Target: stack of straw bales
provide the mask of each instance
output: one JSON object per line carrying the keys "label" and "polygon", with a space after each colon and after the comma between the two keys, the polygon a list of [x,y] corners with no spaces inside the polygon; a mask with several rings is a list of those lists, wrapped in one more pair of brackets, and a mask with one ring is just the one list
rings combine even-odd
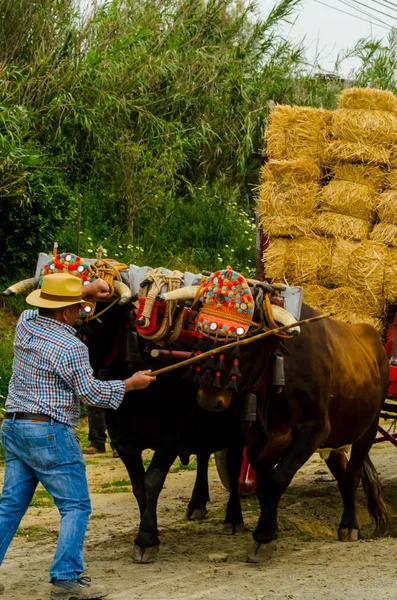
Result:
{"label": "stack of straw bales", "polygon": [[321,271],[321,257],[326,251],[328,240],[321,239],[315,234],[314,229],[321,187],[321,174],[320,164],[324,157],[330,129],[331,113],[322,109],[316,109],[304,107],[276,106],[271,114],[271,121],[266,134],[266,145],[269,162],[262,168],[259,192],[259,209],[263,230],[268,233],[271,241],[266,258],[266,275],[272,279],[291,280],[307,283],[318,279],[322,275],[316,271]]}
{"label": "stack of straw bales", "polygon": [[[365,88],[344,90],[339,101],[339,110],[329,113],[317,109],[277,107],[272,114],[266,137],[268,154],[272,158],[262,170],[259,206],[264,231],[269,233],[269,246],[264,255],[266,276],[272,280],[304,286],[306,302],[322,311],[333,311],[339,319],[352,323],[363,322],[371,323],[381,332],[384,328],[388,303],[397,303],[397,98],[389,92]],[[319,167],[328,179],[321,179]],[[374,227],[377,218],[380,222]]]}

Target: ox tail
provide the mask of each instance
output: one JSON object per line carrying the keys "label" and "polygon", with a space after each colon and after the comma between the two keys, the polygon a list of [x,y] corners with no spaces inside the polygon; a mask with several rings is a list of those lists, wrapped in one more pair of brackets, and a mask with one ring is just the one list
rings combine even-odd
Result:
{"label": "ox tail", "polygon": [[391,516],[382,485],[377,472],[368,454],[364,460],[362,478],[362,483],[364,491],[367,497],[367,504],[368,510],[375,522],[376,527],[374,534],[376,536],[382,535],[390,529],[391,523]]}

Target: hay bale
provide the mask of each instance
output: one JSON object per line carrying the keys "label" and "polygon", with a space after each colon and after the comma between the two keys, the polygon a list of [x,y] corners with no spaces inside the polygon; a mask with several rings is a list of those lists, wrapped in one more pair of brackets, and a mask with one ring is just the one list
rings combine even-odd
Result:
{"label": "hay bale", "polygon": [[304,286],[304,292],[303,301],[307,304],[321,312],[329,312],[328,303],[329,305],[329,294],[331,290],[323,286],[314,284],[309,284]]}
{"label": "hay bale", "polygon": [[314,216],[318,204],[320,185],[314,182],[290,184],[286,184],[274,181],[267,181],[262,183],[259,189],[259,194],[258,207],[260,214],[265,217],[288,216],[293,216],[305,218]]}
{"label": "hay bale", "polygon": [[260,215],[263,231],[271,237],[282,237],[293,238],[313,235],[313,227],[314,223],[312,218],[293,216],[267,215],[263,214]]}
{"label": "hay bale", "polygon": [[276,238],[270,240],[269,246],[264,253],[264,260],[266,277],[274,281],[282,281],[291,285],[302,285],[308,283],[315,283],[320,282],[329,271],[332,253],[330,247],[332,243],[329,239],[316,237],[312,238],[304,237],[294,239]]}
{"label": "hay bale", "polygon": [[358,109],[371,110],[388,111],[397,113],[397,97],[388,91],[369,88],[347,88],[339,95],[338,106],[342,109]]}
{"label": "hay bale", "polygon": [[273,237],[269,239],[269,244],[264,253],[263,257],[265,276],[273,282],[281,282],[286,283],[287,273],[287,268],[288,246],[291,240],[284,238]]}
{"label": "hay bale", "polygon": [[391,150],[389,160],[389,167],[392,169],[397,169],[397,148],[395,148]]}
{"label": "hay bale", "polygon": [[387,190],[378,196],[379,200],[377,210],[380,221],[373,229],[370,235],[370,239],[382,243],[393,246],[397,246],[397,190]]}
{"label": "hay bale", "polygon": [[[361,143],[354,143],[343,140],[335,140],[328,145],[325,152],[324,160],[326,164],[332,164],[337,162],[346,163],[367,163],[370,165],[387,165],[390,161],[390,150],[380,145],[372,145]],[[397,166],[397,156],[396,158],[396,168]]]}
{"label": "hay bale", "polygon": [[320,196],[320,207],[322,210],[334,212],[368,221],[373,221],[375,214],[375,210],[378,202],[373,190],[366,185],[340,180],[333,180],[322,189]]}
{"label": "hay bale", "polygon": [[397,191],[391,190],[387,190],[378,196],[378,205],[377,207],[378,215],[381,221],[395,225],[397,225]]}
{"label": "hay bale", "polygon": [[362,143],[377,146],[391,146],[397,140],[397,114],[379,110],[341,109],[333,112],[331,130],[335,138],[349,142],[358,143]]}
{"label": "hay bale", "polygon": [[370,235],[370,239],[374,241],[383,243],[392,246],[397,246],[397,226],[389,223],[379,222],[374,228]]}
{"label": "hay bale", "polygon": [[270,115],[269,124],[265,135],[267,154],[271,159],[280,160],[288,160],[302,158],[317,160],[323,156],[328,139],[331,112],[327,110],[304,107],[296,107],[279,105],[274,108]]}
{"label": "hay bale", "polygon": [[331,265],[325,281],[326,285],[332,287],[350,287],[367,292],[373,297],[382,297],[384,290],[385,271],[389,261],[389,249],[383,244],[368,240],[357,242],[341,239],[336,239],[333,248]]}
{"label": "hay bale", "polygon": [[319,182],[321,175],[320,168],[316,162],[307,158],[300,158],[295,160],[269,160],[261,169],[260,177],[262,181],[273,181],[287,185],[293,185],[311,182],[314,181]]}
{"label": "hay bale", "polygon": [[304,287],[304,302],[323,313],[330,312],[334,313],[334,318],[349,323],[368,323],[375,327],[379,332],[383,331],[383,320],[386,310],[386,304],[383,298],[376,298],[366,292],[361,291],[351,287],[342,287],[334,289],[329,289],[319,285],[308,285]]}
{"label": "hay bale", "polygon": [[368,238],[371,226],[368,221],[355,217],[349,216],[334,212],[327,211],[323,211],[314,218],[312,226],[313,231],[317,234],[337,238],[342,238],[359,241]]}
{"label": "hay bale", "polygon": [[386,307],[386,303],[382,297],[377,297],[371,294],[353,287],[346,286],[329,290],[328,303],[328,310],[335,313],[347,312],[372,317],[380,318],[385,315]]}
{"label": "hay bale", "polygon": [[333,245],[333,241],[325,238],[314,238],[304,238],[292,239],[287,249],[288,253],[287,262],[287,278],[291,285],[303,285],[307,283],[316,284],[321,282],[329,271],[332,253],[331,248]]}
{"label": "hay bale", "polygon": [[[381,190],[385,184],[385,173],[378,166],[370,166],[366,164],[342,163],[337,163],[331,166],[331,172],[335,179],[368,186],[375,191]],[[396,173],[396,183],[397,181],[397,171]]]}
{"label": "hay bale", "polygon": [[396,190],[397,192],[397,168],[391,170],[387,173],[386,180],[386,186],[392,190]]}

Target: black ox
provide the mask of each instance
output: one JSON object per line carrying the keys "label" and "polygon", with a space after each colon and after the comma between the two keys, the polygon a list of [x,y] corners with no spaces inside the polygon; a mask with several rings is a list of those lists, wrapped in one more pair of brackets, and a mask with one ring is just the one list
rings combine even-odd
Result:
{"label": "black ox", "polygon": [[[134,494],[140,508],[140,521],[138,534],[134,541],[133,559],[137,562],[152,562],[157,556],[159,545],[157,522],[157,502],[167,474],[178,455],[184,457],[197,454],[197,478],[187,510],[188,519],[202,519],[206,513],[206,504],[209,499],[207,470],[210,454],[228,447],[227,465],[230,488],[230,494],[226,509],[225,530],[234,533],[242,530],[243,522],[238,491],[238,481],[244,442],[239,418],[240,406],[232,406],[221,413],[210,413],[197,404],[197,386],[185,383],[182,378],[183,372],[177,370],[160,377],[146,389],[127,393],[119,410],[106,410],[106,419],[109,435],[128,472]],[[90,321],[85,328],[84,336],[90,352],[90,360],[96,375],[103,379],[123,379],[141,368],[154,368],[160,365],[150,364],[150,359],[146,359],[144,364],[140,362],[144,341],[139,339],[139,348],[135,348],[135,354],[131,354],[131,344],[126,343],[133,335],[133,311],[128,307],[115,306],[96,321]],[[155,450],[151,463],[145,472],[142,461],[142,451],[148,448]]]}

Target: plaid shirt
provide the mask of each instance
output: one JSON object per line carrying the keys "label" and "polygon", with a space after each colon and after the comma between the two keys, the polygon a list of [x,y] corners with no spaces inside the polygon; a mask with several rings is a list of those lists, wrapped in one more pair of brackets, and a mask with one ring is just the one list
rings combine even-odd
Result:
{"label": "plaid shirt", "polygon": [[13,373],[10,381],[8,395],[5,406],[7,412],[22,412],[43,413],[52,417],[58,421],[75,427],[78,423],[80,403],[115,409],[121,404],[125,393],[125,385],[123,381],[100,381],[94,378],[87,347],[78,339],[74,328],[53,319],[40,316],[37,310],[28,310],[23,312],[17,324],[14,345]]}

